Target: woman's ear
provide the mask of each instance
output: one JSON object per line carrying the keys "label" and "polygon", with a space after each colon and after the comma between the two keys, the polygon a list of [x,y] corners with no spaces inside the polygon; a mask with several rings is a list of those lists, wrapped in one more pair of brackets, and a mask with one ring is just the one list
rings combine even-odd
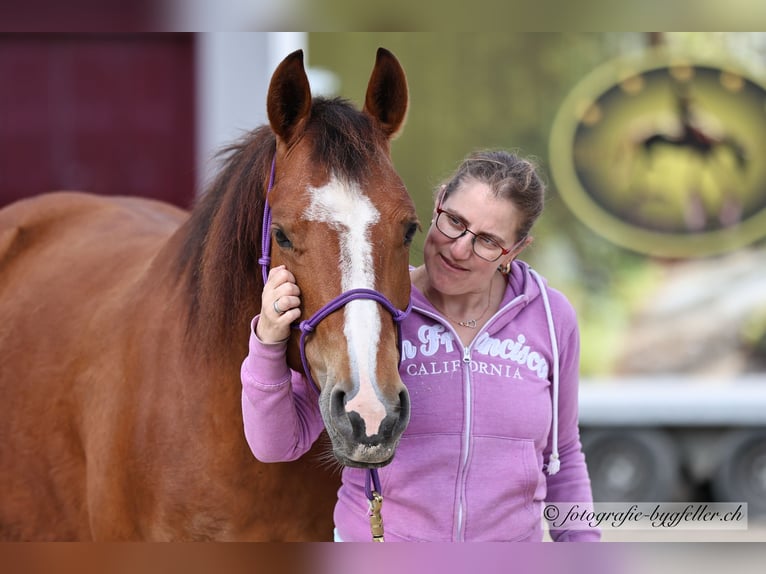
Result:
{"label": "woman's ear", "polygon": [[526,237],[513,246],[510,254],[509,255],[511,261],[517,257],[525,248],[533,242],[534,238],[528,234]]}
{"label": "woman's ear", "polygon": [[513,251],[511,254],[511,262],[518,257],[524,249],[525,249],[534,241],[533,237],[528,235]]}
{"label": "woman's ear", "polygon": [[534,237],[528,235],[524,240],[520,246],[516,251],[515,258],[519,254],[534,241]]}
{"label": "woman's ear", "polygon": [[498,269],[501,273],[506,274],[510,273],[512,263],[525,248],[533,242],[534,238],[531,236],[527,236],[513,248],[512,252],[507,256],[508,258],[505,263],[499,264]]}

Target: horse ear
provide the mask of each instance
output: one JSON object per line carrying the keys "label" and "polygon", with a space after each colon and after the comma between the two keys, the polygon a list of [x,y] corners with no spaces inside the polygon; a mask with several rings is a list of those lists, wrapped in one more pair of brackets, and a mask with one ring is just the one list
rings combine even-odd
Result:
{"label": "horse ear", "polygon": [[267,97],[267,112],[270,125],[274,133],[288,146],[302,133],[310,113],[312,100],[309,82],[304,69],[302,50],[297,50],[286,57],[279,65],[272,76]]}
{"label": "horse ear", "polygon": [[393,137],[403,125],[408,105],[408,89],[405,73],[395,56],[389,51],[381,47],[377,52],[375,65],[369,81],[363,110],[377,120],[383,130],[389,138]]}

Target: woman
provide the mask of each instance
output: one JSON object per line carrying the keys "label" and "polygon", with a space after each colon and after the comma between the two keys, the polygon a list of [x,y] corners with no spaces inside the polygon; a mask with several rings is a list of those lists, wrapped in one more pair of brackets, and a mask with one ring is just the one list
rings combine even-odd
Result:
{"label": "woman", "polygon": [[[575,313],[567,300],[516,257],[531,242],[530,229],[543,208],[544,187],[530,161],[500,150],[471,154],[438,192],[432,221],[424,245],[424,265],[411,270],[413,311],[402,325],[402,362],[399,370],[411,397],[411,416],[392,463],[379,470],[385,501],[386,540],[466,541],[471,540],[543,540],[542,513],[545,503],[563,502],[591,503],[590,483],[580,443],[577,422],[579,338]],[[258,431],[257,398],[266,380],[255,381],[252,373],[275,373],[274,364],[284,365],[284,340],[289,334],[289,324],[299,316],[300,291],[288,269],[273,269],[262,294],[262,314],[254,320],[249,353],[242,370],[246,435]],[[336,540],[369,541],[368,502],[364,495],[365,470],[345,467],[335,512]],[[286,420],[319,418],[319,407],[305,401],[284,400]],[[599,530],[561,529],[552,524],[550,533],[554,540],[599,540]],[[274,452],[253,452],[257,457],[271,461],[275,452],[285,452],[285,445],[273,445]]]}

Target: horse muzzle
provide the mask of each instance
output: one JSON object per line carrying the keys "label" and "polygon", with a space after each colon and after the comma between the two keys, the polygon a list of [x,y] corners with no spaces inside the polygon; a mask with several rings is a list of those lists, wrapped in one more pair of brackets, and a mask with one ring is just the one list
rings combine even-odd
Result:
{"label": "horse muzzle", "polygon": [[345,466],[364,468],[377,468],[389,464],[393,458],[400,438],[409,421],[410,411],[409,394],[404,386],[399,384],[400,390],[389,398],[377,398],[373,401],[356,401],[338,386],[329,391],[327,402],[320,400],[325,425],[332,442],[334,455]]}

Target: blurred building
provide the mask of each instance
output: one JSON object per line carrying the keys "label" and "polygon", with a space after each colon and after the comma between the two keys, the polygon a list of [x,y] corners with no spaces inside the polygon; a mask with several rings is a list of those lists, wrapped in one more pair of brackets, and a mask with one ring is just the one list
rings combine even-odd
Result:
{"label": "blurred building", "polygon": [[187,208],[216,168],[212,159],[217,149],[266,121],[266,93],[273,68],[289,51],[306,47],[306,33],[252,33],[156,34],[0,34],[0,150],[0,206],[30,195],[57,190],[80,190],[109,195],[133,195],[163,199]]}

